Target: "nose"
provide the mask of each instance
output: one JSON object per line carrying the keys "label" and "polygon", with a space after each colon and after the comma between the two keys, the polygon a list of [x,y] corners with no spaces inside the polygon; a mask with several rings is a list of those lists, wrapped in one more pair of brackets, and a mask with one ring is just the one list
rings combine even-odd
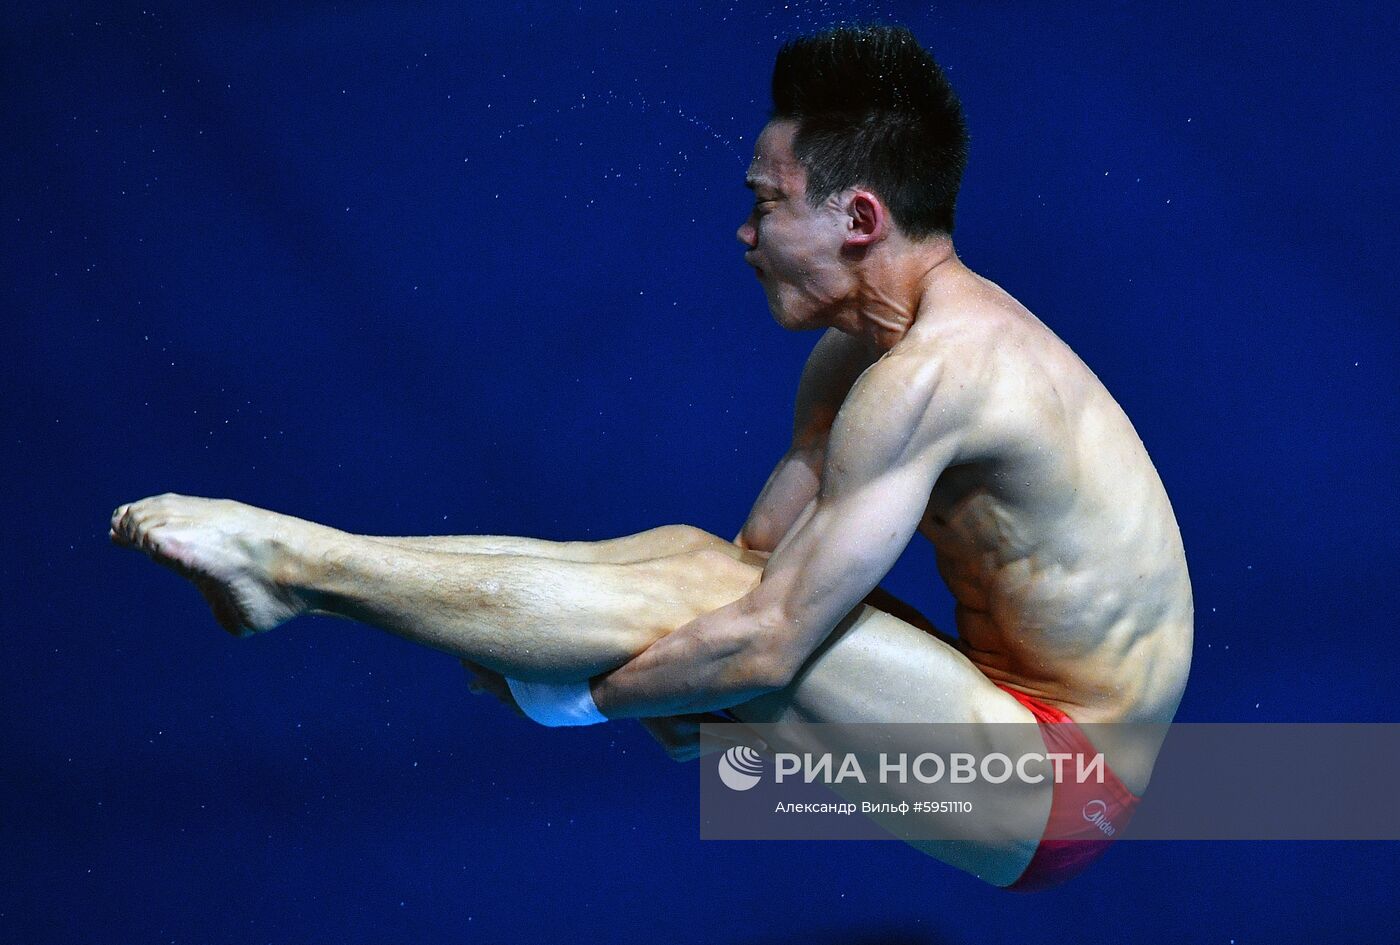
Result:
{"label": "nose", "polygon": [[749,249],[755,249],[757,245],[757,232],[751,215],[738,229],[736,233],[737,239]]}

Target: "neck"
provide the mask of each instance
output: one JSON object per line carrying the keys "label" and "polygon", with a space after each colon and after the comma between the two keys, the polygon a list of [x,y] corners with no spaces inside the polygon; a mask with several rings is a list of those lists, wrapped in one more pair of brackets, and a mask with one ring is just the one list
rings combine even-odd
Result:
{"label": "neck", "polygon": [[931,286],[950,275],[961,266],[949,236],[939,236],[932,239],[916,243],[903,240],[889,240],[862,259],[853,273],[854,287],[842,312],[835,321],[835,327],[848,334],[867,339],[882,351],[888,351],[905,337],[917,318],[923,301]]}

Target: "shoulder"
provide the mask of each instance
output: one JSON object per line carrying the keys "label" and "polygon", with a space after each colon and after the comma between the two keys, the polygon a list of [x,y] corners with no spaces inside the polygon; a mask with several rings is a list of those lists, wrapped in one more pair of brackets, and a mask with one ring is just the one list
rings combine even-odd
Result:
{"label": "shoulder", "polygon": [[794,424],[794,444],[809,446],[825,441],[838,412],[856,381],[878,356],[870,346],[835,329],[830,329],[820,338],[807,359],[797,390]]}
{"label": "shoulder", "polygon": [[957,362],[932,346],[903,345],[889,351],[861,374],[833,424],[830,466],[843,468],[872,467],[891,468],[900,464],[951,455],[972,421],[972,398],[965,396],[966,385],[960,384]]}
{"label": "shoulder", "polygon": [[956,423],[966,418],[975,405],[989,363],[986,348],[965,337],[941,337],[933,339],[907,339],[873,363],[859,376],[847,404],[853,415],[880,414],[909,421]]}
{"label": "shoulder", "polygon": [[908,447],[931,445],[941,447],[955,443],[958,452],[983,452],[1012,434],[1013,420],[1040,398],[1031,367],[1041,359],[1043,341],[1036,336],[1034,320],[983,302],[964,306],[948,306],[938,313],[938,318],[917,328],[871,365],[858,377],[837,419],[834,431],[853,448],[862,448],[878,438],[894,437]]}

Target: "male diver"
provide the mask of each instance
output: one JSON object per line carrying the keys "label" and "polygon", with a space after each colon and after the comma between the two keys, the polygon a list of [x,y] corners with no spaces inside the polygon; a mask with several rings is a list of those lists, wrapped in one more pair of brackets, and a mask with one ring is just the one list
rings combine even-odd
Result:
{"label": "male diver", "polygon": [[[334,613],[459,656],[481,680],[548,725],[644,717],[655,735],[683,756],[698,714],[726,710],[741,721],[771,723],[800,745],[811,722],[1036,722],[1047,744],[1104,754],[1109,774],[1097,797],[1104,816],[1121,827],[1147,784],[1160,739],[1123,737],[1091,747],[1078,724],[1170,722],[1182,696],[1191,657],[1193,606],[1183,546],[1164,487],[1126,415],[1087,366],[1024,306],[959,260],[951,236],[967,141],[960,103],[934,61],[902,27],[840,28],[787,43],[774,64],[772,117],[758,138],[746,181],[755,203],[737,234],[778,324],[790,330],[823,329],[798,385],[793,436],[734,543],[684,525],[594,543],[474,536],[395,538],[358,536],[233,501],[164,495],[121,506],[111,519],[113,541],[142,551],[196,583],[224,628],[238,635],[268,630],[304,612]],[[1062,785],[1046,785],[986,805],[978,823],[916,847],[999,886],[1033,890],[1067,879],[1103,852],[1103,842],[1052,836],[1047,824],[1080,818],[1085,799]],[[916,531],[934,544],[939,571],[956,600],[957,639],[944,636],[877,586]]]}

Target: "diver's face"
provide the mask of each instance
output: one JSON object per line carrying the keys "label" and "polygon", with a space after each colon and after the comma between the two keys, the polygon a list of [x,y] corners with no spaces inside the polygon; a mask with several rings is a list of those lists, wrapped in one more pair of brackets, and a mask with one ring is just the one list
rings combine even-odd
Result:
{"label": "diver's face", "polygon": [[791,121],[775,121],[766,126],[757,143],[745,183],[754,191],[754,204],[749,216],[735,235],[746,248],[745,261],[755,268],[774,318],[782,327],[796,330],[827,326],[849,281],[840,262],[846,221],[835,196],[814,209],[806,199],[806,172],[793,153],[792,143],[796,127]]}

